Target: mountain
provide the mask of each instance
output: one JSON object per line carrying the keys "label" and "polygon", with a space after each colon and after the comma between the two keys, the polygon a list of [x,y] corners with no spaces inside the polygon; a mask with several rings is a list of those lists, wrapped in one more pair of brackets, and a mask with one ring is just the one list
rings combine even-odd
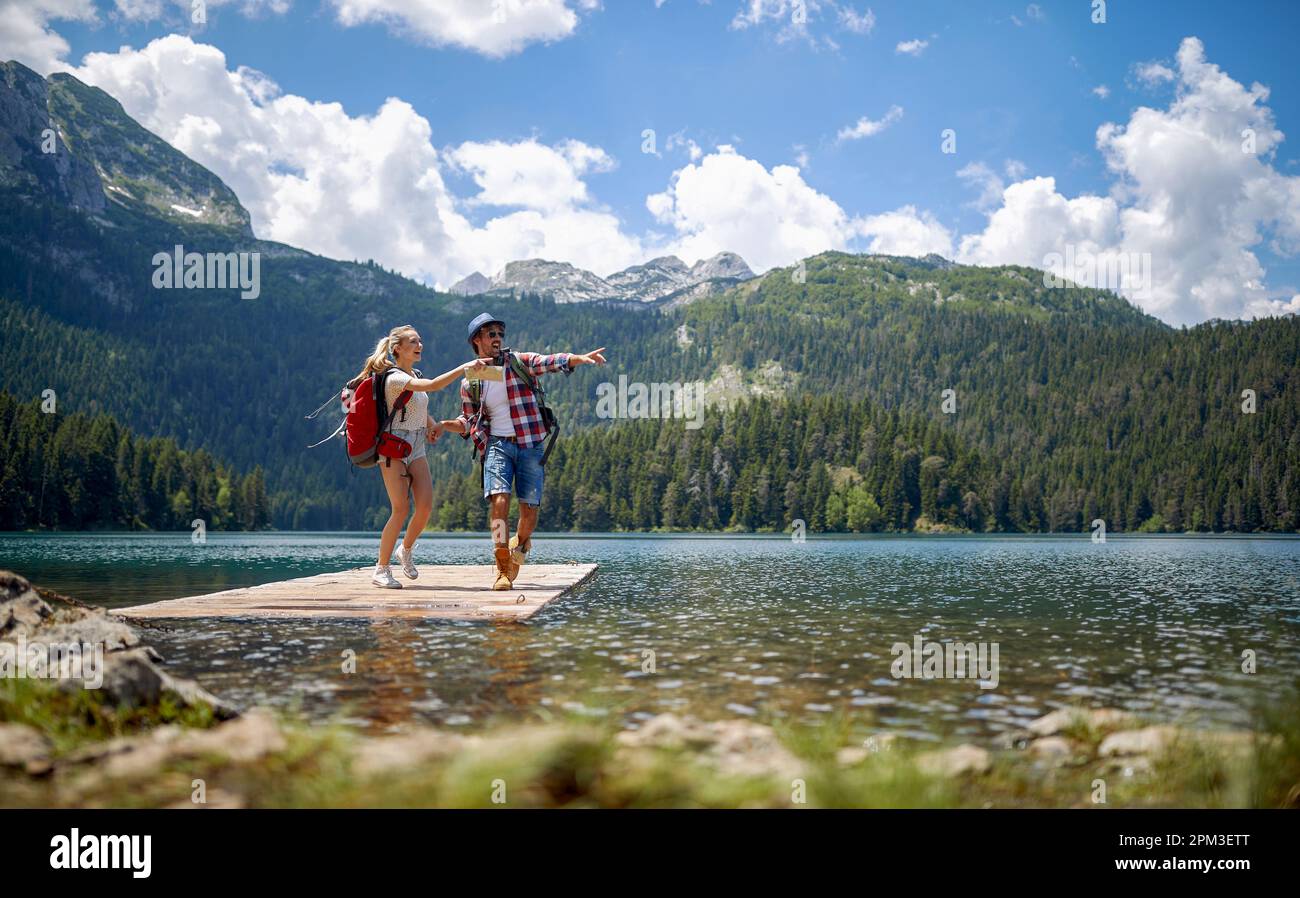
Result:
{"label": "mountain", "polygon": [[676,304],[721,292],[755,276],[746,263],[735,253],[723,252],[689,267],[675,256],[658,257],[643,264],[630,267],[603,278],[567,263],[536,259],[511,262],[490,280],[477,271],[450,287],[450,292],[462,295],[485,294],[503,296],[526,292],[551,297],[558,303],[575,303],[596,301],[641,304]]}
{"label": "mountain", "polygon": [[492,285],[491,279],[476,271],[452,285],[449,289],[450,293],[469,296],[484,293],[491,289]]}
{"label": "mountain", "polygon": [[110,209],[131,210],[167,220],[219,226],[247,239],[252,237],[249,215],[233,193],[221,180],[130,119],[117,101],[99,89],[88,87],[67,73],[56,73],[47,80],[15,61],[0,64],[5,101],[0,106],[0,184],[30,197],[44,190],[71,207],[100,215]]}
{"label": "mountain", "polygon": [[[411,322],[425,338],[424,372],[442,372],[466,360],[464,326],[485,304],[506,319],[516,349],[584,351],[604,346],[611,365],[548,379],[547,398],[565,426],[550,465],[540,527],[786,529],[796,517],[817,530],[959,527],[977,530],[1086,532],[1100,516],[1109,530],[1296,531],[1300,526],[1300,319],[1282,318],[1171,329],[1107,290],[1045,287],[1042,272],[1019,266],[975,267],[940,259],[827,252],[753,278],[728,254],[687,267],[679,259],[656,259],[606,278],[544,261],[512,263],[500,275],[515,287],[485,299],[435,291],[373,264],[333,260],[252,236],[242,206],[220,179],[139,127],[112,98],[65,75],[45,79],[9,63],[0,79],[0,385],[21,407],[0,434],[0,527],[57,527],[108,519],[123,527],[190,519],[250,521],[229,491],[265,492],[269,520],[280,529],[372,529],[389,514],[378,478],[349,471],[338,445],[305,448],[333,430],[339,412],[328,402],[389,327]],[[258,253],[262,288],[256,300],[228,287],[157,289],[153,258],[179,244],[188,251]],[[483,528],[485,515],[466,443],[449,436],[431,450],[436,520],[442,527]],[[610,418],[601,393],[624,379],[630,384],[702,383],[707,406],[698,430],[679,420]],[[41,426],[30,403],[48,394],[71,425]],[[460,413],[455,388],[431,396],[431,409],[442,418]],[[589,293],[597,302],[557,301],[556,286]],[[89,510],[86,489],[119,498]],[[36,483],[59,495],[23,504]],[[328,410],[312,421],[304,417],[324,401]]]}

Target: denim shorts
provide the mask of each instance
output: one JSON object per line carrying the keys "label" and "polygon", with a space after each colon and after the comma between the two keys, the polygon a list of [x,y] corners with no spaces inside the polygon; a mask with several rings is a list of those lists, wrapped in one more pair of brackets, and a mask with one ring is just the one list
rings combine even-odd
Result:
{"label": "denim shorts", "polygon": [[544,482],[544,471],[541,460],[545,450],[544,442],[529,448],[521,447],[509,440],[490,436],[484,464],[484,498],[494,494],[514,492],[521,503],[540,506]]}
{"label": "denim shorts", "polygon": [[427,441],[427,433],[424,427],[412,430],[392,428],[391,433],[395,436],[405,440],[412,446],[412,453],[404,459],[394,459],[409,465],[418,459],[426,457]]}

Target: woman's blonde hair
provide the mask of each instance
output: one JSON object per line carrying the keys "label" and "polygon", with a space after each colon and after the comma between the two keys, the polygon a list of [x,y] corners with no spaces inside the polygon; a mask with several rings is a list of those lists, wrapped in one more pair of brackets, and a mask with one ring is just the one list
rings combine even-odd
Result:
{"label": "woman's blonde hair", "polygon": [[394,362],[391,357],[394,350],[406,336],[416,334],[414,327],[409,325],[404,325],[393,328],[386,337],[380,339],[371,355],[367,358],[360,372],[353,380],[349,382],[349,386],[354,387],[366,378],[394,366]]}

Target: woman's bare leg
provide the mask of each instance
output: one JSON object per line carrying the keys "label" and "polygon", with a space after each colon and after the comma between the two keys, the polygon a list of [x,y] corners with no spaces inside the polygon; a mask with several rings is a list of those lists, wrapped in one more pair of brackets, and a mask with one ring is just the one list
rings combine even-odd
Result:
{"label": "woman's bare leg", "polygon": [[378,567],[389,567],[397,540],[410,508],[408,493],[411,481],[406,472],[406,465],[400,462],[396,462],[390,466],[385,458],[379,465],[392,509],[390,516],[382,531],[378,560]]}
{"label": "woman's bare leg", "polygon": [[409,551],[418,539],[429,519],[432,508],[432,489],[431,478],[426,459],[422,457],[407,466],[410,479],[411,491],[414,501],[414,510],[403,540],[403,546]]}

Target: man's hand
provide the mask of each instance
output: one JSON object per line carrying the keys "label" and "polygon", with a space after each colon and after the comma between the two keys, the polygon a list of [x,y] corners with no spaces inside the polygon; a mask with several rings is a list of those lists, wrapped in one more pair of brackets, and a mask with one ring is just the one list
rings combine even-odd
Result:
{"label": "man's hand", "polygon": [[570,368],[573,368],[583,364],[591,364],[602,365],[606,364],[606,360],[603,354],[606,348],[601,348],[586,354],[571,354],[569,362]]}
{"label": "man's hand", "polygon": [[427,440],[429,444],[435,444],[446,428],[439,422],[429,420],[426,425]]}

